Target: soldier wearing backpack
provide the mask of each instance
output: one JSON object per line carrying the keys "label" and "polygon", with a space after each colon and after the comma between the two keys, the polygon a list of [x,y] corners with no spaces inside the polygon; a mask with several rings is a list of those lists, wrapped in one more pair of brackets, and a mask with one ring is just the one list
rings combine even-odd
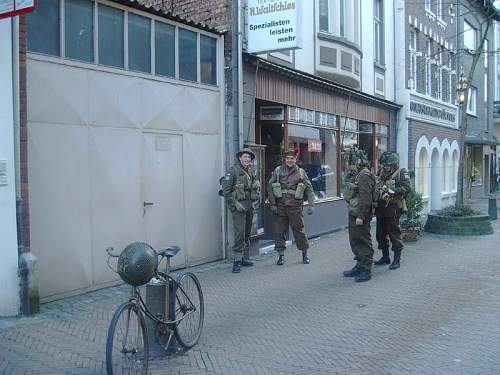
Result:
{"label": "soldier wearing backpack", "polygon": [[297,157],[294,150],[290,150],[285,153],[285,164],[276,168],[273,172],[268,185],[269,199],[274,217],[275,241],[275,248],[279,255],[277,265],[284,265],[284,251],[286,247],[286,232],[290,226],[294,236],[298,250],[302,251],[303,261],[304,264],[309,264],[310,260],[307,253],[309,246],[308,240],[305,231],[303,215],[303,202],[307,198],[309,204],[306,208],[307,214],[311,215],[314,210],[314,193],[312,185],[305,171],[296,165]]}
{"label": "soldier wearing backpack", "polygon": [[[377,206],[375,213],[377,218],[376,235],[378,244],[378,248],[382,250],[382,256],[379,260],[375,262],[375,265],[383,265],[390,264],[389,269],[393,270],[400,267],[400,259],[403,248],[403,243],[399,221],[402,213],[406,211],[406,204],[405,199],[411,190],[411,184],[406,169],[399,167],[399,157],[397,153],[386,151],[380,156],[379,163],[382,167],[379,172],[377,178],[377,188],[379,197]],[[391,263],[389,252],[389,246],[392,242],[392,250],[394,254],[393,262]]]}
{"label": "soldier wearing backpack", "polygon": [[238,163],[230,168],[227,174],[221,179],[222,193],[232,214],[234,234],[234,243],[233,247],[234,257],[232,272],[238,274],[241,270],[241,266],[246,267],[254,266],[249,257],[249,245],[253,216],[253,203],[259,200],[260,194],[260,184],[255,175],[255,171],[252,165],[255,155],[253,151],[247,148],[244,148],[236,154]]}
{"label": "soldier wearing backpack", "polygon": [[356,282],[364,282],[371,279],[371,270],[374,251],[372,245],[370,226],[372,217],[373,199],[375,188],[375,176],[371,171],[367,157],[364,151],[356,149],[351,149],[345,156],[350,170],[346,178],[347,186],[347,190],[344,194],[348,207],[348,229],[350,245],[356,261],[356,265],[350,270],[343,272],[344,277],[354,277]]}

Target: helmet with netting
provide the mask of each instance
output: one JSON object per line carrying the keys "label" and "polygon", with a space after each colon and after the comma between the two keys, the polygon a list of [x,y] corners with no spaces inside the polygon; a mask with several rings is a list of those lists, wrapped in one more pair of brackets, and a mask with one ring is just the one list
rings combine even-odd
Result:
{"label": "helmet with netting", "polygon": [[382,165],[395,165],[395,166],[399,165],[399,157],[397,153],[389,151],[383,152],[379,159],[379,163]]}
{"label": "helmet with netting", "polygon": [[130,244],[123,250],[118,259],[117,268],[118,273],[122,280],[133,286],[139,286],[147,283],[154,275],[158,265],[158,258],[154,249],[144,242],[135,242]]}

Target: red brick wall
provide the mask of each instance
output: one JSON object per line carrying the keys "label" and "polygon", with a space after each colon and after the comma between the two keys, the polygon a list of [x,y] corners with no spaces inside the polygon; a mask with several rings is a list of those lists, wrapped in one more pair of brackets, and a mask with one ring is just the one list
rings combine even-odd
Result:
{"label": "red brick wall", "polygon": [[27,49],[27,21],[25,16],[20,16],[19,21],[19,69],[20,109],[20,161],[21,183],[21,195],[23,203],[21,207],[22,213],[21,221],[22,237],[22,242],[25,252],[30,252],[30,233],[29,214],[28,171],[28,140],[27,117],[27,59],[26,55]]}

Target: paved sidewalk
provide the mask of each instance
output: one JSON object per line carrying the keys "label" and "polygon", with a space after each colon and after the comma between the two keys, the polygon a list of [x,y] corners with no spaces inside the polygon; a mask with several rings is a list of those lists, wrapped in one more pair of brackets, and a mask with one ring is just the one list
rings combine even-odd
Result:
{"label": "paved sidewalk", "polygon": [[[244,269],[240,275],[230,274],[230,263],[220,262],[194,268],[201,280],[206,302],[205,328],[199,344],[190,351],[151,362],[150,374],[340,374],[344,375],[439,374],[500,375],[500,223],[496,221],[494,235],[475,237],[453,237],[425,234],[418,242],[406,245],[401,269],[392,272],[385,267],[375,267],[372,282],[358,284],[341,276],[342,271],[353,266],[352,255],[348,249],[347,233],[343,231],[312,241],[311,264],[303,266],[295,246],[287,250],[285,267],[275,266],[275,254],[261,256],[254,268]],[[42,305],[41,314],[33,318],[9,319],[0,320],[0,374],[105,374],[105,343],[107,330],[113,311],[119,303],[126,299],[128,287],[120,286]]]}

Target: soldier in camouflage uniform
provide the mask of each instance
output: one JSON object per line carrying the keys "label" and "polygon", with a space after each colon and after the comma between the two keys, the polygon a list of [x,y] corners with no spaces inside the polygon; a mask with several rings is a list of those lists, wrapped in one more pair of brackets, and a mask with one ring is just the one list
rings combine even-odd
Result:
{"label": "soldier in camouflage uniform", "polygon": [[303,215],[303,203],[306,197],[309,204],[306,208],[307,214],[311,215],[314,210],[314,193],[312,185],[305,171],[296,165],[296,155],[294,150],[290,150],[285,153],[285,164],[276,168],[273,172],[268,185],[269,199],[274,217],[275,241],[275,248],[279,255],[277,265],[284,265],[284,251],[286,247],[286,232],[290,226],[294,236],[298,250],[302,251],[303,259],[303,264],[309,264],[310,260],[307,253],[309,246],[308,240],[305,231]]}
{"label": "soldier in camouflage uniform", "polygon": [[[389,269],[396,269],[400,267],[400,259],[403,248],[403,244],[399,222],[401,215],[406,209],[405,199],[411,190],[411,184],[406,169],[399,167],[399,158],[397,153],[391,152],[384,152],[380,157],[379,162],[382,167],[379,172],[377,177],[378,203],[375,211],[377,219],[376,236],[378,244],[378,248],[382,250],[382,257],[374,264],[379,265],[390,264]],[[394,258],[391,265],[389,253],[389,239],[392,244],[392,250],[394,253]]]}
{"label": "soldier in camouflage uniform", "polygon": [[363,150],[352,149],[346,156],[350,171],[346,178],[348,185],[347,191],[344,194],[348,207],[348,221],[349,239],[352,251],[355,255],[356,265],[350,270],[343,272],[344,277],[354,277],[356,282],[364,282],[371,279],[371,269],[374,251],[372,245],[370,226],[372,215],[373,198],[375,189],[375,175],[371,172],[366,155]]}
{"label": "soldier in camouflage uniform", "polygon": [[255,171],[252,165],[255,155],[251,149],[244,148],[235,155],[239,161],[236,165],[232,166],[222,180],[222,193],[232,214],[234,233],[234,243],[233,247],[234,257],[232,272],[238,274],[241,270],[241,266],[246,267],[254,266],[249,257],[249,241],[251,232],[253,216],[253,203],[258,201],[260,196],[260,184],[255,175]]}

